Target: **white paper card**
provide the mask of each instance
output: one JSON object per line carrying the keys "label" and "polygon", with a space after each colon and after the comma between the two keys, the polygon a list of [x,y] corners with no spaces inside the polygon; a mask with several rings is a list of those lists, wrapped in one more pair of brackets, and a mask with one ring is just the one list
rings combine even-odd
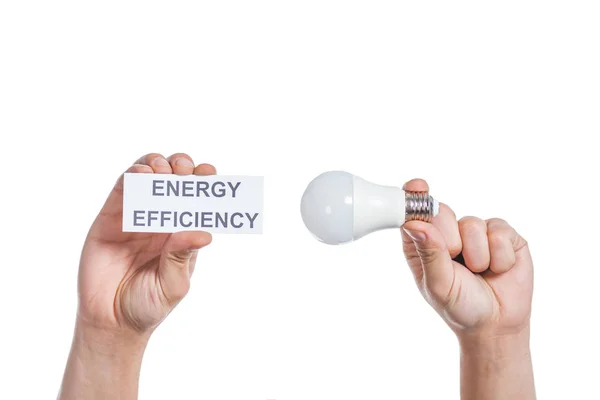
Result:
{"label": "white paper card", "polygon": [[253,176],[223,176],[217,175],[207,176],[160,174],[126,173],[124,177],[123,210],[123,232],[174,232],[188,230],[200,230],[217,233],[258,234],[262,233],[263,217],[263,177]]}

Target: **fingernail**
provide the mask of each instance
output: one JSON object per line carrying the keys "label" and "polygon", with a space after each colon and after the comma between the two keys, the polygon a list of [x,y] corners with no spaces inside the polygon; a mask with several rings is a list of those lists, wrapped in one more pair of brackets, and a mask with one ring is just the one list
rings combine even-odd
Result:
{"label": "fingernail", "polygon": [[161,157],[158,157],[153,160],[152,160],[151,164],[155,167],[169,167],[169,164],[167,160]]}
{"label": "fingernail", "polygon": [[422,242],[426,240],[426,236],[423,232],[411,230],[404,228],[404,230],[411,238],[413,240],[416,242]]}
{"label": "fingernail", "polygon": [[194,164],[188,159],[184,157],[183,157],[176,159],[175,165],[182,167],[190,168],[194,168]]}

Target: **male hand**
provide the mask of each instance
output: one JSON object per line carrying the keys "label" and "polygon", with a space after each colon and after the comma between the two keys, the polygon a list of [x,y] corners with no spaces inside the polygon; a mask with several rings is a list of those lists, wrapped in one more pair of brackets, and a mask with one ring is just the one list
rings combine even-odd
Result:
{"label": "male hand", "polygon": [[[122,232],[123,180],[121,176],[92,226],[84,246],[81,259],[79,281],[79,318],[81,322],[106,329],[128,330],[144,333],[154,329],[188,292],[198,250],[212,242],[210,233],[199,231],[190,231],[171,234]],[[158,154],[149,154],[139,159],[127,172],[138,173],[159,173],[185,175],[211,175],[216,173],[215,168],[207,163],[196,166],[188,155],[177,153],[166,159]]]}
{"label": "male hand", "polygon": [[[143,353],[151,333],[188,292],[198,250],[211,243],[211,234],[200,231],[189,231],[170,234],[158,233],[134,233],[122,231],[123,192],[123,175],[117,182],[92,226],[85,242],[80,262],[78,286],[79,292],[79,305],[74,338],[59,399],[106,398],[135,399]],[[211,175],[216,173],[215,167],[206,163],[195,166],[189,155],[178,153],[166,159],[158,154],[149,154],[139,159],[126,171],[133,173],[157,173],[185,175]]]}
{"label": "male hand", "polygon": [[[485,220],[474,217],[465,217],[457,221],[454,212],[445,204],[441,204],[439,213],[430,224],[418,220],[407,222],[402,229],[404,253],[422,295],[457,335],[461,346],[462,364],[462,393],[464,399],[535,399],[529,349],[529,327],[533,287],[533,265],[527,243],[506,221],[497,218]],[[422,180],[413,180],[404,185],[407,191],[428,191],[428,184]]]}

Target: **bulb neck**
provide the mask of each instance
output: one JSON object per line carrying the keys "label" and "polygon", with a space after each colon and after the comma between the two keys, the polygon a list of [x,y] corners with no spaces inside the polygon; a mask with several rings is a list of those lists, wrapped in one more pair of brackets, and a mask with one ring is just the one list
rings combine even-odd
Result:
{"label": "bulb neck", "polygon": [[405,191],[405,222],[416,220],[427,222],[431,222],[433,218],[438,212],[438,204],[436,200],[426,192]]}

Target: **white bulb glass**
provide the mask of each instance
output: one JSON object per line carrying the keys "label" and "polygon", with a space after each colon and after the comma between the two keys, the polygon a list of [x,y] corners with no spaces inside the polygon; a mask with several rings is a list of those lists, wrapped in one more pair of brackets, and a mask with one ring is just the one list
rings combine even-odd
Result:
{"label": "white bulb glass", "polygon": [[[301,213],[304,223],[310,232],[319,240],[328,244],[335,245],[350,242],[375,231],[391,228],[397,228],[403,225],[406,219],[406,209],[405,191],[398,187],[378,185],[343,171],[330,171],[320,175],[310,182],[302,197],[301,204]],[[433,215],[437,214],[439,208],[437,201],[433,200]]]}

